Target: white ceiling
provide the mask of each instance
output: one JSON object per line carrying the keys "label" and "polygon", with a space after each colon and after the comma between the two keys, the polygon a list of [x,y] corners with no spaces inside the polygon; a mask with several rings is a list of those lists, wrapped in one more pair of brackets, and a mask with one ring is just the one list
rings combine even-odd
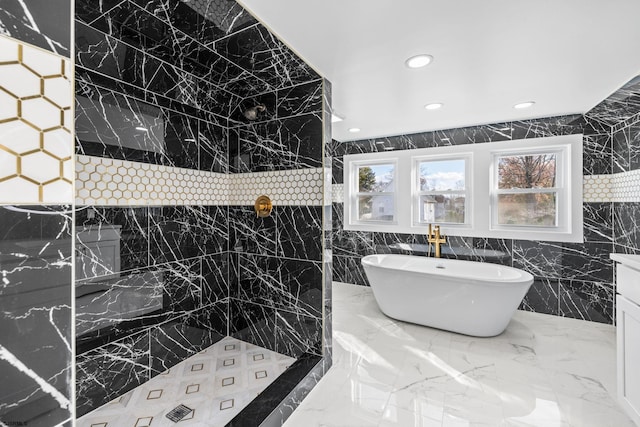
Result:
{"label": "white ceiling", "polygon": [[[586,112],[640,72],[640,0],[323,0],[240,0],[240,2],[333,84],[333,109],[346,120],[333,125],[333,139],[344,141],[515,120]],[[420,53],[432,54],[434,61],[423,69],[409,69],[403,64],[407,58]],[[515,110],[513,104],[530,100],[537,102],[532,108]],[[437,102],[445,104],[440,110],[428,111],[422,106]],[[356,134],[347,131],[356,126],[362,130]]]}

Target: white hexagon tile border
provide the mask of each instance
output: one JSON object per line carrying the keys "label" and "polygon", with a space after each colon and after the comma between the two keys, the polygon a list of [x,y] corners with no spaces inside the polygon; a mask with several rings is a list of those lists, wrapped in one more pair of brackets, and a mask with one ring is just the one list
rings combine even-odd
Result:
{"label": "white hexagon tile border", "polygon": [[0,203],[73,203],[73,142],[71,130],[73,126],[72,109],[72,69],[68,59],[0,35]]}
{"label": "white hexagon tile border", "polygon": [[104,158],[82,155],[76,155],[76,203],[80,205],[120,206],[139,205],[253,205],[257,197],[264,194],[269,196],[275,205],[323,205],[323,168],[318,168],[236,174],[225,174]]}

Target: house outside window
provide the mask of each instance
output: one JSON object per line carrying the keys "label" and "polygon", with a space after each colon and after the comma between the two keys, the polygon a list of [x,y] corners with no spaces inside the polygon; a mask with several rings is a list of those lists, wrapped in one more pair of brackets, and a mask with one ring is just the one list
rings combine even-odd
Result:
{"label": "house outside window", "polygon": [[362,162],[355,166],[353,183],[356,191],[351,201],[354,207],[353,212],[354,216],[353,219],[358,222],[393,222],[395,219],[395,187],[396,183],[395,172],[396,167],[394,162],[382,163],[368,163]]}

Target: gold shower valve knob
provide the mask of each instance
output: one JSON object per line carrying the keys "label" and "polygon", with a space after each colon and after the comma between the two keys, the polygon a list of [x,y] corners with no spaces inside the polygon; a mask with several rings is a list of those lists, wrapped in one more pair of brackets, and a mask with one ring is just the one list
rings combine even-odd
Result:
{"label": "gold shower valve knob", "polygon": [[262,195],[257,198],[255,202],[254,206],[257,216],[262,218],[267,217],[271,214],[273,207],[271,199],[267,195]]}

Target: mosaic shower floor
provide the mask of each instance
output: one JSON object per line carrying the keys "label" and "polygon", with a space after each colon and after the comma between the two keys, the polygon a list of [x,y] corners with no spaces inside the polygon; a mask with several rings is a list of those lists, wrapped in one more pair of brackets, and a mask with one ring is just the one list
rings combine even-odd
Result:
{"label": "mosaic shower floor", "polygon": [[[219,342],[173,367],[144,384],[78,419],[77,427],[160,427],[164,426],[217,427],[225,425],[293,363],[295,359],[230,337],[226,337]],[[165,416],[180,403],[194,410],[179,422],[175,423]]]}

